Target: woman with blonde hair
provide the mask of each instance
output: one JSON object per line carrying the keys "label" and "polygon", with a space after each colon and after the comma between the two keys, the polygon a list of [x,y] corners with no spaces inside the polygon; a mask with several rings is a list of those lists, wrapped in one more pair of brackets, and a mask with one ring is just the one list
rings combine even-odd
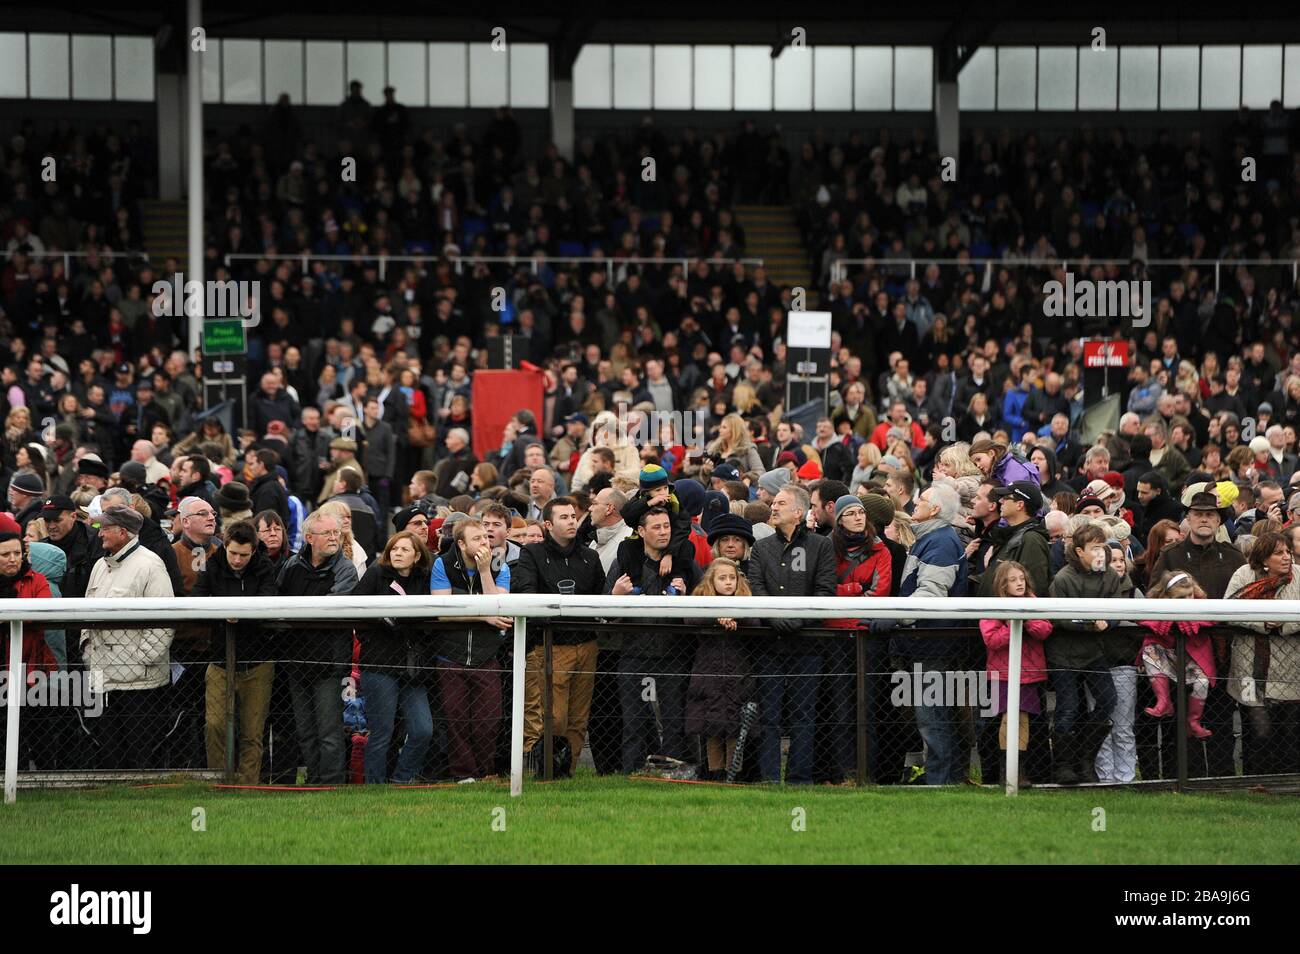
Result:
{"label": "woman with blonde hair", "polygon": [[720,421],[718,437],[705,448],[707,454],[720,456],[723,460],[734,458],[740,462],[738,469],[742,472],[752,470],[761,470],[763,466],[761,458],[754,444],[747,425],[739,414],[728,414]]}
{"label": "woman with blonde hair", "polygon": [[912,528],[912,518],[905,511],[897,510],[892,521],[886,526],[884,535],[889,539],[909,550],[915,545],[916,538]]}
{"label": "woman with blonde hair", "polygon": [[367,567],[368,559],[363,547],[355,541],[352,532],[352,518],[350,509],[343,501],[328,501],[316,511],[324,515],[333,516],[339,520],[341,529],[341,549],[346,559],[353,563],[359,578],[364,575]]}
{"label": "woman with blonde hair", "polygon": [[763,414],[767,409],[760,403],[755,388],[747,381],[740,381],[734,386],[732,394],[732,403],[740,415]]}
{"label": "woman with blonde hair", "polygon": [[879,464],[883,456],[881,451],[877,445],[869,441],[865,441],[858,449],[856,466],[853,471],[849,485],[851,492],[870,481],[875,469]]}
{"label": "woman with blonde hair", "polygon": [[583,490],[595,471],[595,449],[602,447],[608,448],[615,455],[614,474],[636,474],[640,469],[641,464],[637,449],[629,439],[619,433],[620,419],[613,411],[604,411],[597,415],[592,424],[592,444],[583,453],[574,471],[570,490]]}

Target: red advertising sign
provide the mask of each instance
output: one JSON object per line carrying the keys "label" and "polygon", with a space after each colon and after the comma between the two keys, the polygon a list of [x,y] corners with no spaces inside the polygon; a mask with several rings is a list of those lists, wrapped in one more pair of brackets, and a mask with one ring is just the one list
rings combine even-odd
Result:
{"label": "red advertising sign", "polygon": [[1088,369],[1114,367],[1126,368],[1130,365],[1129,344],[1126,340],[1108,340],[1106,341],[1084,341],[1083,346],[1083,366]]}

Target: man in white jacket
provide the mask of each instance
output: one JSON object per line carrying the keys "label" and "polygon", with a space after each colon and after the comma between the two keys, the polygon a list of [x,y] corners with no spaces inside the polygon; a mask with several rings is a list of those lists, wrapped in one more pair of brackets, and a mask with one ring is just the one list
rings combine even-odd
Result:
{"label": "man in white jacket", "polygon": [[[92,723],[91,730],[97,749],[96,766],[103,769],[156,768],[156,752],[171,709],[168,698],[171,682],[169,649],[173,636],[173,629],[126,627],[83,630],[80,639],[83,657],[98,691],[105,692],[104,713]],[[142,546],[138,537],[144,518],[132,508],[116,506],[104,510],[100,518],[100,538],[106,554],[92,568],[86,592],[86,598],[150,597],[168,600],[175,595],[164,563],[155,553]]]}

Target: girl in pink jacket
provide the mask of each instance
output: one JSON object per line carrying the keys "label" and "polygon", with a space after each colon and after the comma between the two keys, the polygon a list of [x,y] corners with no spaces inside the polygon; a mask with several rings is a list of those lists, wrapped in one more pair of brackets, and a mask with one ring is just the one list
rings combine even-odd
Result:
{"label": "girl in pink jacket", "polygon": [[[1214,653],[1209,636],[1201,632],[1209,623],[1197,621],[1146,620],[1139,624],[1150,632],[1143,640],[1139,661],[1145,668],[1156,696],[1157,705],[1144,710],[1147,715],[1158,718],[1175,714],[1171,691],[1171,680],[1180,678],[1176,671],[1177,658],[1175,626],[1186,635],[1186,672],[1180,677],[1192,688],[1187,704],[1188,729],[1194,738],[1205,739],[1213,734],[1200,723],[1209,688],[1216,676]],[[1206,599],[1206,594],[1193,578],[1185,572],[1176,571],[1163,574],[1147,592],[1147,599]]]}
{"label": "girl in pink jacket", "polygon": [[[1027,748],[1031,716],[1042,716],[1043,702],[1039,687],[1048,678],[1044,642],[1052,632],[1052,624],[1046,620],[1025,620],[1021,650],[1020,695],[1020,748]],[[986,667],[991,677],[997,681],[997,714],[1001,715],[1000,744],[1004,749],[1006,744],[1010,624],[1002,619],[985,619],[980,621],[980,630],[987,650]],[[1014,561],[1003,561],[997,565],[993,582],[994,596],[998,598],[1016,598],[1036,596],[1023,565]],[[1022,784],[1028,784],[1028,780],[1022,779]]]}

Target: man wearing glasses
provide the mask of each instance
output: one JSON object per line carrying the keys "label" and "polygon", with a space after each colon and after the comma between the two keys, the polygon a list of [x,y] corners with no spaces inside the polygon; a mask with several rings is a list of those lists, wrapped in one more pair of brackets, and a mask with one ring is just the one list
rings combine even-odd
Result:
{"label": "man wearing glasses", "polygon": [[[279,655],[286,661],[300,751],[307,767],[307,784],[342,784],[345,779],[345,751],[343,731],[343,684],[349,674],[351,655],[351,630],[306,631],[292,630],[281,637],[283,648]],[[305,544],[302,550],[288,559],[279,572],[276,591],[282,596],[321,596],[350,594],[358,582],[355,567],[341,552],[341,522],[335,517],[313,512],[304,523]]]}

